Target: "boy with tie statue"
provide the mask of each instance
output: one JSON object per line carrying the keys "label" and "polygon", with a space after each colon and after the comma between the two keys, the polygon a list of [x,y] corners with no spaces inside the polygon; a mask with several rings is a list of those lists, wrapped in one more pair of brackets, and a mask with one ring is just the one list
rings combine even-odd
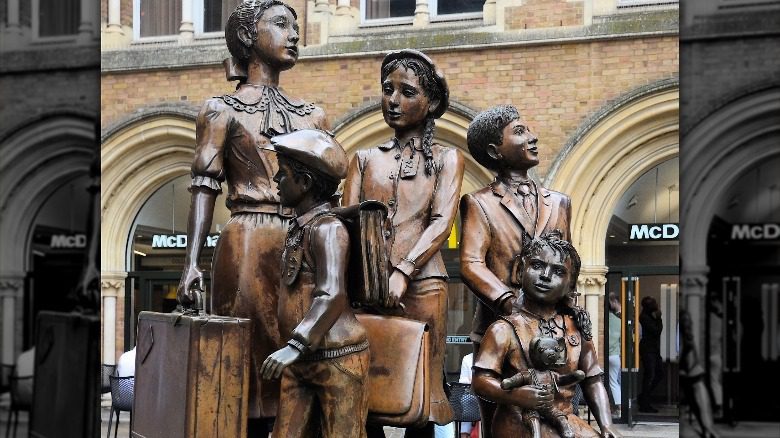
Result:
{"label": "boy with tie statue", "polygon": [[[460,250],[461,269],[464,282],[479,298],[472,327],[471,338],[474,344],[474,357],[478,354],[483,336],[488,326],[499,317],[511,314],[519,289],[519,281],[513,273],[516,269],[516,259],[523,251],[523,242],[556,230],[563,240],[569,241],[571,208],[569,196],[538,186],[529,176],[529,170],[539,164],[537,138],[514,106],[501,104],[477,115],[469,126],[467,140],[470,153],[479,164],[498,173],[495,181],[486,187],[461,198],[460,211],[462,222],[462,234]],[[490,424],[495,408],[493,403],[480,400],[483,428],[488,438],[491,430]]]}

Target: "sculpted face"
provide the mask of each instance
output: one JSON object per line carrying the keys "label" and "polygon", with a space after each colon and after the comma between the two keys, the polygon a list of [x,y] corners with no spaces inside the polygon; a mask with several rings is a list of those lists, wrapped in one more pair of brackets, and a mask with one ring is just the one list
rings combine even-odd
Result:
{"label": "sculpted face", "polygon": [[299,26],[289,9],[281,5],[276,5],[265,10],[256,24],[257,32],[257,39],[254,43],[253,49],[261,61],[282,70],[287,70],[294,66],[298,58]]}
{"label": "sculpted face", "polygon": [[572,267],[570,260],[562,261],[562,256],[547,246],[542,246],[541,250],[524,258],[524,270],[522,278],[522,291],[528,299],[549,305],[554,305],[564,298],[570,290]]}
{"label": "sculpted face", "polygon": [[382,84],[382,109],[385,122],[393,129],[403,131],[420,126],[425,120],[431,108],[431,102],[420,85],[419,80],[413,71],[401,66],[389,74]]}
{"label": "sculpted face", "polygon": [[503,130],[503,140],[501,144],[494,147],[494,159],[498,160],[500,166],[511,169],[528,169],[539,164],[537,144],[538,138],[534,135],[526,122],[521,119],[516,119],[505,126]]}
{"label": "sculpted face", "polygon": [[280,198],[280,203],[286,207],[295,207],[300,203],[307,191],[304,182],[300,178],[296,179],[293,171],[288,162],[284,157],[280,156],[278,160],[279,164],[279,168],[272,180],[278,184],[278,194]]}

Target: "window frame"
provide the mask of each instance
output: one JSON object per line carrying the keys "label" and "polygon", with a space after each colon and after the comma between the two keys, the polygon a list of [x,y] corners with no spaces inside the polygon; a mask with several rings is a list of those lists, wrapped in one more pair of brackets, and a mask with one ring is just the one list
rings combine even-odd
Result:
{"label": "window frame", "polygon": [[[133,0],[133,22],[132,29],[134,42],[141,42],[145,43],[156,42],[163,42],[174,41],[178,39],[180,34],[178,30],[174,34],[166,35],[149,36],[143,37],[140,34],[141,23],[140,14],[140,4],[142,0]],[[179,27],[182,26],[180,22]]]}
{"label": "window frame", "polygon": [[[360,0],[360,27],[382,26],[410,24],[414,21],[414,14],[407,16],[386,18],[370,19],[366,18],[366,0]],[[447,14],[438,14],[438,2],[444,0],[428,0],[428,6],[431,22],[451,21],[475,19],[481,19],[483,16],[483,11],[475,12],[470,12]]]}
{"label": "window frame", "polygon": [[483,3],[483,9],[477,12],[464,12],[448,14],[438,14],[438,4],[440,0],[429,0],[429,9],[431,21],[453,21],[475,19],[480,19],[483,17],[484,5]]}
{"label": "window frame", "polygon": [[617,8],[619,9],[623,8],[640,7],[663,6],[679,5],[680,1],[678,0],[617,0]]}
{"label": "window frame", "polygon": [[[78,41],[79,33],[79,29],[81,25],[81,16],[82,12],[80,8],[83,7],[83,2],[79,0],[75,0],[79,3],[79,26],[77,26],[75,33],[66,35],[48,36],[40,36],[40,0],[32,0],[31,9],[31,42],[44,44],[47,43],[72,43]],[[94,25],[92,34],[94,35]]]}

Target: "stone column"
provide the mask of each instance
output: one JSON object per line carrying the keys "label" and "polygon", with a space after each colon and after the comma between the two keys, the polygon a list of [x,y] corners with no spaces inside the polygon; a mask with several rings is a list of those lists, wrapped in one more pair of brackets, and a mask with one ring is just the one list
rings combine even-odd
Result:
{"label": "stone column", "polygon": [[430,21],[430,15],[428,3],[428,0],[417,0],[415,9],[414,13],[413,26],[427,26]]}
{"label": "stone column", "polygon": [[496,0],[486,0],[483,6],[483,23],[486,25],[491,25],[496,24]]}
{"label": "stone column", "polygon": [[681,294],[684,308],[688,311],[691,317],[695,346],[700,355],[704,353],[703,346],[703,341],[705,334],[706,315],[705,302],[707,289],[709,268],[706,266],[692,266],[686,267],[683,265],[680,281],[682,285]]}
{"label": "stone column", "polygon": [[193,0],[182,0],[182,12],[181,25],[179,31],[179,40],[182,42],[187,42],[192,40],[194,36],[193,7]]}
{"label": "stone column", "polygon": [[108,5],[108,24],[106,30],[107,33],[114,33],[123,34],[121,25],[120,0],[109,0]]}
{"label": "stone column", "polygon": [[0,300],[2,300],[2,356],[0,359],[1,364],[14,364],[19,351],[19,347],[16,343],[18,336],[16,329],[21,329],[21,325],[17,325],[17,320],[19,315],[16,314],[17,307],[23,296],[24,288],[24,275],[20,274],[0,275]]}
{"label": "stone column", "polygon": [[601,308],[598,298],[605,295],[606,274],[608,270],[607,266],[593,265],[581,266],[577,287],[584,298],[584,307],[588,312],[590,316],[592,324],[593,344],[599,354],[600,361],[602,359],[603,353],[600,348],[600,342],[599,329],[601,328],[600,313]]}
{"label": "stone column", "polygon": [[122,333],[118,334],[116,329],[117,301],[124,296],[126,272],[117,272],[105,273],[101,273],[101,295],[102,307],[101,311],[102,321],[102,355],[104,364],[116,364],[116,340],[118,335],[123,337]]}
{"label": "stone column", "polygon": [[347,15],[351,15],[351,11],[350,0],[338,0],[337,3],[336,15],[341,16]]}
{"label": "stone column", "polygon": [[93,13],[94,9],[93,6],[95,2],[91,0],[80,0],[80,24],[78,30],[79,34],[78,39],[82,42],[88,42],[92,41],[94,37],[93,32]]}
{"label": "stone column", "polygon": [[315,7],[314,12],[317,13],[329,13],[330,9],[328,0],[316,0],[315,3]]}
{"label": "stone column", "polygon": [[7,24],[4,32],[2,36],[5,41],[3,45],[7,48],[13,49],[17,48],[16,46],[21,43],[22,31],[20,24],[19,0],[7,0]]}

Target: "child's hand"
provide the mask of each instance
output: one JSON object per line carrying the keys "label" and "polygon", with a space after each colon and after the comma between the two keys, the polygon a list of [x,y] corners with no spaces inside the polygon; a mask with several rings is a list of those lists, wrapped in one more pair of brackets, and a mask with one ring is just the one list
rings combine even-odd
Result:
{"label": "child's hand", "polygon": [[400,307],[402,298],[408,286],[409,278],[402,272],[397,269],[395,269],[392,273],[389,279],[389,291],[386,303],[384,303],[385,307],[391,308]]}
{"label": "child's hand", "polygon": [[300,358],[301,353],[302,352],[288,345],[277,351],[266,358],[262,365],[260,372],[263,378],[267,380],[278,379],[285,368],[295,362]]}
{"label": "child's hand", "polygon": [[538,388],[532,385],[527,385],[512,390],[512,396],[515,401],[515,405],[525,409],[532,409],[536,410],[544,408],[548,408],[552,406],[553,394],[548,390]]}

